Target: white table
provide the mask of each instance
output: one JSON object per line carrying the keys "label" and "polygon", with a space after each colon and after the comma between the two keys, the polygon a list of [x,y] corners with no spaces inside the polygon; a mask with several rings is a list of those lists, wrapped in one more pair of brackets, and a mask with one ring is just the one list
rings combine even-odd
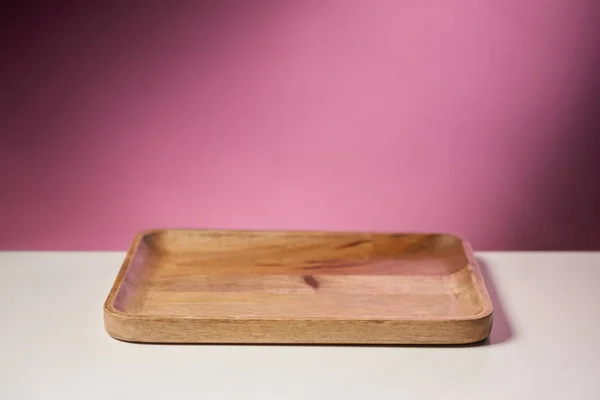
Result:
{"label": "white table", "polygon": [[121,252],[56,253],[46,252],[0,252],[0,399],[312,399],[514,399],[600,399],[600,311],[600,253],[511,253],[491,252],[477,253],[487,271],[488,287],[495,292],[495,325],[488,345],[473,347],[361,347],[287,346],[173,346],[129,344],[112,339],[103,331],[102,304],[124,256]]}

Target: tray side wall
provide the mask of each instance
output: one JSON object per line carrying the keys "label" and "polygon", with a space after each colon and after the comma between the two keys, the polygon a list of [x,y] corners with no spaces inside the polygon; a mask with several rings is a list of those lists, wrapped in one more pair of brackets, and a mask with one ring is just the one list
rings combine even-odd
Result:
{"label": "tray side wall", "polygon": [[492,325],[492,313],[477,319],[453,321],[395,321],[347,320],[343,321],[325,320],[238,320],[159,319],[138,319],[124,317],[107,312],[104,317],[108,334],[120,340],[135,342],[160,343],[212,343],[283,344],[466,344],[481,341],[489,335]]}

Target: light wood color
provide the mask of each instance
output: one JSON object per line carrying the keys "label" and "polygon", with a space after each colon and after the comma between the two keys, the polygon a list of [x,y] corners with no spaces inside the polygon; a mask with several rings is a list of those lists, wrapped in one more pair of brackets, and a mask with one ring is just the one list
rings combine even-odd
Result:
{"label": "light wood color", "polygon": [[492,304],[468,242],[454,236],[441,234],[412,234],[195,230],[178,229],[148,231],[136,236],[104,305],[105,328],[111,336],[125,341],[164,343],[298,343],[349,344],[462,344],[480,341],[489,335],[492,323]]}

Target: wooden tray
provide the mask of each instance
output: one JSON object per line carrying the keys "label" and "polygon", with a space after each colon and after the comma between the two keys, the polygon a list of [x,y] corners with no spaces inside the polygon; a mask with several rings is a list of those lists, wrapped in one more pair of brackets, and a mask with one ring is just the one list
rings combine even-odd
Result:
{"label": "wooden tray", "polygon": [[439,234],[403,234],[189,230],[155,230],[140,234],[135,239],[105,303],[104,310],[105,328],[111,336],[126,341],[164,343],[306,343],[355,344],[456,344],[480,341],[489,335],[492,322],[492,304],[468,243],[454,236]]}

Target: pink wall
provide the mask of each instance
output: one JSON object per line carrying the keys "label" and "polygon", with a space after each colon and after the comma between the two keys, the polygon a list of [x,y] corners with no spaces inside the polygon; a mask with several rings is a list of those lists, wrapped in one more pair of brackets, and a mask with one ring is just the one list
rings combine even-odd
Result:
{"label": "pink wall", "polygon": [[2,36],[0,112],[0,249],[125,249],[136,231],[153,227],[211,227],[402,231],[421,230],[448,231],[468,237],[476,249],[600,249],[599,137],[600,2],[594,0],[412,1],[274,1],[102,2],[92,5],[15,7]]}

